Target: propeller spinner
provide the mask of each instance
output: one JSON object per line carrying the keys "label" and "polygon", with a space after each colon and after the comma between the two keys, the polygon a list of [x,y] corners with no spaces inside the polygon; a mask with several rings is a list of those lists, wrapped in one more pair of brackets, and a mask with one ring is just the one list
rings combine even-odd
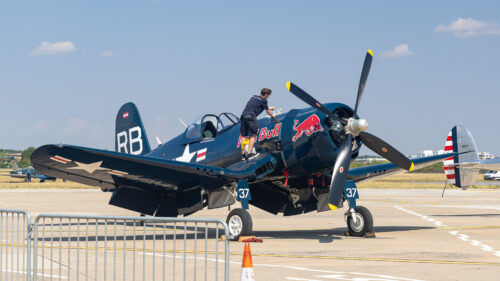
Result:
{"label": "propeller spinner", "polygon": [[352,156],[353,139],[358,136],[365,145],[373,151],[403,169],[412,171],[414,167],[413,162],[393,147],[381,139],[367,132],[368,124],[365,119],[356,119],[358,109],[364,90],[372,62],[373,56],[372,50],[368,50],[366,55],[361,74],[353,116],[349,118],[345,119],[337,117],[318,101],[306,92],[291,82],[287,82],[286,86],[290,92],[309,105],[327,115],[330,120],[335,122],[328,122],[337,128],[332,128],[338,130],[337,126],[342,126],[342,130],[346,137],[339,146],[337,157],[332,173],[332,177],[329,195],[329,207],[333,210],[337,209],[341,204],[344,187],[347,177],[350,163]]}

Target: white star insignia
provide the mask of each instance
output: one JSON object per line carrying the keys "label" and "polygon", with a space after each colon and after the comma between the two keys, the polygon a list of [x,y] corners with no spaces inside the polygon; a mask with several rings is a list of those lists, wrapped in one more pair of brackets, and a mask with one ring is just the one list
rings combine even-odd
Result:
{"label": "white star insignia", "polygon": [[91,163],[87,164],[75,161],[74,162],[78,165],[75,167],[67,168],[70,169],[78,169],[83,170],[91,174],[97,170],[110,170],[106,168],[101,168],[101,165],[103,161],[99,161],[94,163]]}
{"label": "white star insignia", "polygon": [[184,151],[183,155],[174,159],[177,161],[184,162],[190,162],[193,157],[196,153],[196,151],[191,153],[189,151],[189,144],[187,144]]}

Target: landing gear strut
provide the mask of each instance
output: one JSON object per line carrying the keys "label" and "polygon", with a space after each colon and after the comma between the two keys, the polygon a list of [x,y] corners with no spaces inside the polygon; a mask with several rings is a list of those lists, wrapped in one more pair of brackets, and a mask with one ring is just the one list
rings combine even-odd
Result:
{"label": "landing gear strut", "polygon": [[252,223],[252,219],[249,213],[245,210],[240,208],[236,208],[229,213],[227,217],[226,222],[228,226],[230,235],[234,238],[230,239],[237,242],[240,236],[247,236],[251,234],[253,225]]}
{"label": "landing gear strut", "polygon": [[370,212],[366,207],[360,206],[356,206],[356,199],[359,199],[357,188],[354,182],[355,181],[347,180],[344,189],[344,198],[346,198],[349,204],[349,210],[345,214],[345,219],[347,223],[348,231],[347,235],[359,237],[363,237],[372,238],[376,236],[373,232],[373,218]]}

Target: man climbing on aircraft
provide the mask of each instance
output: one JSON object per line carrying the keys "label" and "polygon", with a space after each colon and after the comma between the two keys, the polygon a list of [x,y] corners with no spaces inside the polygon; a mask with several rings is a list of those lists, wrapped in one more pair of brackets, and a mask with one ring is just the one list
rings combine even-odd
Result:
{"label": "man climbing on aircraft", "polygon": [[275,118],[271,111],[273,108],[269,109],[268,107],[267,100],[273,91],[267,88],[262,88],[260,96],[256,95],[251,97],[241,115],[241,126],[240,131],[242,138],[242,144],[246,144],[248,141],[248,136],[250,132],[250,137],[248,147],[248,155],[246,154],[244,149],[244,145],[242,145],[242,153],[244,159],[249,159],[254,157],[258,155],[257,153],[253,153],[253,148],[257,138],[258,128],[257,116],[263,111],[265,110],[267,114],[272,117],[274,122],[279,122]]}

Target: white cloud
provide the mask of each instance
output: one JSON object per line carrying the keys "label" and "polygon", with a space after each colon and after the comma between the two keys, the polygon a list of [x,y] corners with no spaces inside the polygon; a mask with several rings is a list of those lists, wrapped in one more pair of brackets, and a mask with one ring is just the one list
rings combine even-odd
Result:
{"label": "white cloud", "polygon": [[114,53],[110,50],[104,50],[101,52],[101,56],[106,57],[114,57]]}
{"label": "white cloud", "polygon": [[399,44],[401,45],[397,45],[392,49],[394,50],[386,51],[382,52],[381,55],[382,57],[393,58],[404,56],[408,56],[413,54],[413,52],[409,50],[409,48],[408,44]]}
{"label": "white cloud", "polygon": [[500,34],[500,26],[496,23],[489,23],[482,21],[475,20],[471,18],[464,19],[459,17],[457,20],[452,22],[448,25],[440,24],[434,31],[438,33],[443,32],[451,32],[456,37],[462,38],[469,37],[477,36],[488,35]]}
{"label": "white cloud", "polygon": [[34,49],[31,53],[31,55],[53,55],[61,53],[73,52],[77,50],[77,49],[72,42],[68,41],[63,41],[51,43],[47,41],[43,41],[41,45]]}

